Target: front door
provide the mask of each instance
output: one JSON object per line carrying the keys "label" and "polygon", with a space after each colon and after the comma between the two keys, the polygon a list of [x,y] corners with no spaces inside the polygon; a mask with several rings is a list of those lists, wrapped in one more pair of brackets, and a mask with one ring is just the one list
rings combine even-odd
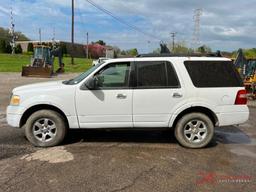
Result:
{"label": "front door", "polygon": [[110,128],[129,127],[133,127],[132,116],[132,89],[130,89],[130,79],[131,63],[127,62],[120,62],[116,63],[109,63],[98,72],[94,76],[98,79],[97,88],[96,90],[82,90],[78,88],[76,96],[76,104],[79,122],[81,128]]}

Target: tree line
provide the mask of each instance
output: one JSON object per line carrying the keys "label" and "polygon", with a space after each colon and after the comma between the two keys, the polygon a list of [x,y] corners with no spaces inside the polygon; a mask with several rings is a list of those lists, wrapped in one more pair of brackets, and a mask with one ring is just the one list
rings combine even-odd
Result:
{"label": "tree line", "polygon": [[[0,53],[8,53],[8,54],[12,53],[12,48],[9,42],[6,41],[2,39],[0,41]],[[20,44],[16,45],[15,49],[15,53],[20,54],[22,53],[22,48]]]}
{"label": "tree line", "polygon": [[[3,29],[5,28],[0,27],[0,53],[10,53],[12,52],[12,48],[10,44],[11,38],[10,33],[9,35],[9,30],[7,29]],[[15,32],[16,40],[19,41],[27,41],[30,39],[25,36],[25,35],[20,32]],[[22,53],[22,49],[21,45],[17,44],[19,45],[16,45],[15,52],[18,53]]]}

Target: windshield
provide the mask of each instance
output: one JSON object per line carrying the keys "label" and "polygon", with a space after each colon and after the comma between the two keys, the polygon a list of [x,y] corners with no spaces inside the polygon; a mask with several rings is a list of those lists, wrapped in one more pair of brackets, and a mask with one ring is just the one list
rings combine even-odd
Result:
{"label": "windshield", "polygon": [[88,76],[95,70],[105,62],[103,62],[101,63],[96,65],[92,67],[83,73],[78,76],[74,78],[69,80],[63,81],[63,84],[70,85],[74,85],[79,83]]}

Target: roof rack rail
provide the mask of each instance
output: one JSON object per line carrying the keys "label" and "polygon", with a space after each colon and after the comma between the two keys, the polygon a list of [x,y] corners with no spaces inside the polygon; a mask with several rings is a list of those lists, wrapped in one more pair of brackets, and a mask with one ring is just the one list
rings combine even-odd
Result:
{"label": "roof rack rail", "polygon": [[138,57],[223,57],[220,51],[218,51],[214,53],[208,53],[204,54],[200,53],[196,53],[180,54],[174,54],[170,53],[172,54],[167,53],[155,54],[142,54],[135,56]]}

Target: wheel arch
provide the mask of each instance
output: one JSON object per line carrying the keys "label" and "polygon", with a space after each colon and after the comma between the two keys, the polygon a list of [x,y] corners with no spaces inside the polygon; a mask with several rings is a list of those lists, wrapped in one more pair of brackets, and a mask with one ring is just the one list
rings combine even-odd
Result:
{"label": "wheel arch", "polygon": [[219,122],[219,121],[215,113],[210,109],[206,107],[198,106],[194,106],[196,107],[191,107],[184,110],[177,115],[172,124],[171,127],[175,127],[177,123],[184,115],[195,112],[202,113],[208,116],[211,120],[214,126],[218,126]]}
{"label": "wheel arch", "polygon": [[66,125],[69,127],[69,123],[65,113],[60,109],[58,107],[48,104],[39,104],[37,105],[31,106],[30,108],[26,109],[26,110],[23,114],[21,118],[19,126],[21,127],[25,125],[29,117],[35,112],[41,110],[51,110],[57,112],[61,115],[62,115],[65,120]]}

